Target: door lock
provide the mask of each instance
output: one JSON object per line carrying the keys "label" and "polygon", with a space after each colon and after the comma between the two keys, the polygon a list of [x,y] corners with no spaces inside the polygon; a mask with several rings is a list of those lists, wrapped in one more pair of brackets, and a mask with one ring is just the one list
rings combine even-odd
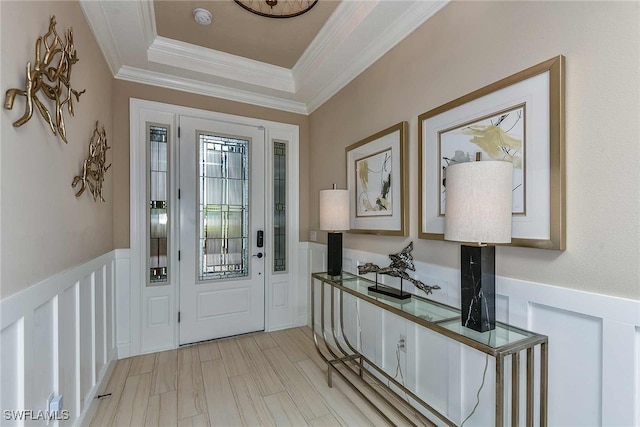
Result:
{"label": "door lock", "polygon": [[254,255],[253,256],[253,257],[257,257],[259,259],[263,258],[264,254],[261,252],[258,253]]}

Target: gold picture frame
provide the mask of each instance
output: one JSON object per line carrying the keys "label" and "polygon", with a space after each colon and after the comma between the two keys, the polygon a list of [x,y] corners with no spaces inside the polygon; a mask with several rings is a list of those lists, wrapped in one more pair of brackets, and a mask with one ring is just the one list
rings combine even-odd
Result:
{"label": "gold picture frame", "polygon": [[408,174],[407,163],[408,149],[407,144],[408,122],[404,121],[392,126],[347,147],[346,151],[347,167],[347,185],[350,201],[350,233],[355,233],[396,236],[408,236],[409,231],[408,202]]}
{"label": "gold picture frame", "polygon": [[[565,57],[560,55],[484,87],[418,116],[419,139],[419,239],[444,240],[444,201],[446,197],[446,166],[452,162],[486,160],[510,160],[519,167],[514,168],[514,192],[518,191],[517,203],[514,195],[514,210],[512,226],[512,246],[559,250],[566,250],[565,173]],[[507,124],[501,127],[501,122],[506,119],[511,121]],[[475,147],[475,152],[465,151],[470,146]],[[488,147],[488,140],[496,143]]]}

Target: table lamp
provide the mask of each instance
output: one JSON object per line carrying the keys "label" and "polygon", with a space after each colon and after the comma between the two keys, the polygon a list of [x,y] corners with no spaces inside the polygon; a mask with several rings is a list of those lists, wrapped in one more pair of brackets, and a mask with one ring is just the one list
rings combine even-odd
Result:
{"label": "table lamp", "polygon": [[496,161],[476,161],[452,165],[446,168],[446,187],[445,240],[469,243],[461,246],[461,299],[462,325],[476,331],[483,332],[495,329],[495,247],[490,244],[511,243],[513,166],[510,162]]}
{"label": "table lamp", "polygon": [[349,230],[349,194],[348,190],[344,190],[336,189],[334,184],[333,189],[320,191],[320,230],[329,231],[328,240],[327,273],[331,276],[340,276],[342,271],[342,234],[340,231]]}

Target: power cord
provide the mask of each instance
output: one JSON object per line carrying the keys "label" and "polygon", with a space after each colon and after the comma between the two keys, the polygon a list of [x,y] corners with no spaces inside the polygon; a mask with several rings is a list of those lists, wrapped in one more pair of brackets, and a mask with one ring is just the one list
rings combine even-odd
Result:
{"label": "power cord", "polygon": [[[401,381],[402,386],[405,387],[405,383],[400,362],[400,354],[401,348],[400,343],[398,341],[396,351],[396,362],[397,360],[396,370],[393,378],[396,379],[398,375],[400,375]],[[355,301],[358,331],[359,349],[361,352],[363,351],[362,346],[362,333],[360,315],[359,308],[359,304],[358,300]],[[403,393],[405,394],[405,399],[409,407],[413,408],[410,403],[407,393]],[[370,385],[375,386],[379,386],[378,382],[367,381]],[[389,380],[387,380],[387,385],[389,389],[391,389],[391,385]],[[419,419],[417,412],[413,411],[414,415]]]}
{"label": "power cord", "polygon": [[[397,376],[400,375],[400,382],[403,387],[406,388],[405,381],[402,371],[400,358],[400,354],[402,346],[400,342],[398,342],[396,347],[396,359],[397,363],[396,367],[396,371],[393,377],[395,379],[397,379]],[[422,421],[419,416],[415,409],[411,403],[408,394],[404,392],[406,404],[410,407],[413,414],[418,420]],[[387,380],[387,387],[391,388],[390,380]],[[403,345],[407,345],[404,342]],[[426,427],[426,423],[422,423],[425,425]]]}
{"label": "power cord", "polygon": [[[485,364],[481,384],[476,394],[476,402],[472,410],[466,418],[462,422],[459,427],[461,427],[474,415],[480,403],[480,395],[485,385],[486,375],[488,369],[489,355],[485,354]],[[395,373],[393,377],[395,380],[400,374],[400,381],[403,387],[406,387],[401,365],[400,359],[401,345],[398,341],[396,351],[396,361],[397,361]],[[358,300],[355,300],[358,334],[359,350],[362,351],[362,332],[360,314]],[[404,392],[406,401],[410,408],[414,408],[410,403],[408,394]],[[489,331],[488,343],[489,341],[490,343],[492,331]],[[391,388],[391,384],[389,380],[387,380],[387,384],[388,388]],[[378,384],[374,382],[368,382],[372,385],[377,386]],[[416,417],[419,418],[415,410],[413,412]]]}
{"label": "power cord", "polygon": [[359,308],[359,304],[358,299],[355,299],[356,312],[357,318],[358,338],[359,351],[361,352],[363,351],[362,346],[362,333],[360,317]]}
{"label": "power cord", "polygon": [[[485,364],[481,384],[476,394],[476,402],[472,410],[469,414],[463,421],[460,425],[460,427],[463,427],[466,422],[473,416],[480,403],[480,395],[485,383],[486,375],[488,367],[489,358],[489,354],[485,354]],[[491,335],[492,331],[490,329],[488,340],[489,344],[491,341]]]}

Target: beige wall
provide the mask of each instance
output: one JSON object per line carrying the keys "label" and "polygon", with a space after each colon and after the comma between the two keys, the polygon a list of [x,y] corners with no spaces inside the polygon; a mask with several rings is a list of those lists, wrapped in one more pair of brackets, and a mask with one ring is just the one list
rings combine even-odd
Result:
{"label": "beige wall", "polygon": [[[79,59],[72,69],[72,88],[88,90],[75,105],[75,117],[65,114],[68,145],[54,135],[36,110],[31,120],[21,127],[15,129],[11,124],[25,112],[25,97],[17,97],[12,110],[2,110],[1,171],[1,245],[2,263],[0,297],[4,298],[46,278],[105,253],[113,249],[112,171],[108,171],[103,192],[107,203],[95,203],[88,192],[76,199],[71,183],[74,176],[80,174],[83,160],[88,155],[88,145],[96,119],[105,125],[108,141],[113,144],[111,112],[111,91],[113,79],[77,2],[59,2],[1,1],[2,93],[10,88],[25,88],[25,65],[35,60],[35,41],[48,30],[50,15],[56,15],[58,33],[62,38],[66,29],[72,26],[75,45]],[[111,152],[106,157],[111,162]],[[45,100],[41,93],[38,99]]]}
{"label": "beige wall", "polygon": [[140,84],[116,80],[114,83],[112,101],[114,124],[114,146],[113,150],[114,162],[114,222],[115,244],[116,248],[129,248],[130,221],[129,206],[129,156],[130,152],[129,139],[129,98],[135,98],[194,108],[298,125],[300,133],[300,236],[308,236],[308,168],[309,151],[308,134],[308,117],[301,115],[215,98],[187,93]]}
{"label": "beige wall", "polygon": [[476,89],[560,54],[567,57],[566,100],[566,170],[567,250],[563,252],[524,248],[498,247],[496,261],[499,275],[640,300],[640,144],[639,140],[640,94],[640,3],[588,2],[452,2],[310,116],[310,228],[318,229],[318,191],[336,182],[341,188],[346,186],[344,147],[403,120],[410,122],[410,238],[396,238],[345,234],[345,247],[385,254],[399,250],[409,241],[415,241],[414,258],[443,266],[459,268],[459,244],[417,239],[418,223],[418,115]]}

